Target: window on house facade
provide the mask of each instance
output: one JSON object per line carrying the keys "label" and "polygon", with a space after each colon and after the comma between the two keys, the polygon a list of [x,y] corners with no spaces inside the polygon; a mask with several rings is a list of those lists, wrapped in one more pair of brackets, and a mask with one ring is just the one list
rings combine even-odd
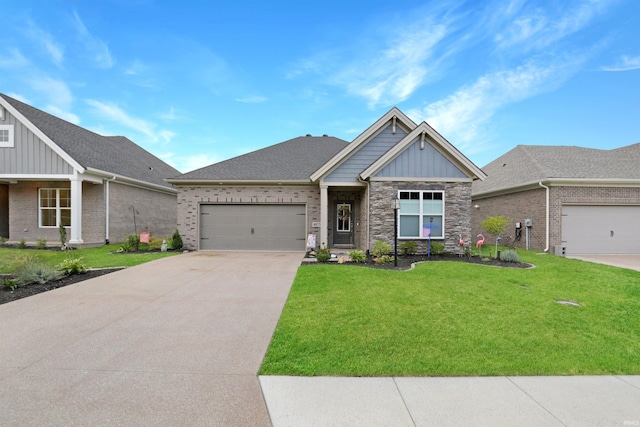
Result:
{"label": "window on house facade", "polygon": [[429,236],[436,239],[444,237],[443,231],[444,227],[444,191],[399,191],[398,196],[400,200],[399,223],[398,237],[403,238],[428,238]]}
{"label": "window on house facade", "polygon": [[0,148],[9,148],[14,147],[13,125],[0,125]]}
{"label": "window on house facade", "polygon": [[61,189],[57,188],[51,189],[44,188],[39,190],[39,227],[59,227],[60,225],[67,226],[71,226],[71,198],[70,189]]}

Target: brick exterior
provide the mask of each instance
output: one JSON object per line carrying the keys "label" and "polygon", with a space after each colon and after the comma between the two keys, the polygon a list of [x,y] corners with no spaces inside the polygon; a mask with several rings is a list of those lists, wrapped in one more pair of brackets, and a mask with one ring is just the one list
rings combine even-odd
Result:
{"label": "brick exterior", "polygon": [[[480,225],[481,221],[488,216],[504,215],[513,220],[506,233],[509,236],[514,236],[515,222],[529,218],[533,219],[533,226],[530,231],[530,248],[534,250],[544,250],[546,235],[546,190],[542,188],[481,199],[474,199],[472,203],[480,206],[480,209],[472,209],[473,230],[475,234],[482,231]],[[640,187],[590,187],[550,186],[549,243],[549,252],[554,253],[555,246],[561,246],[562,240],[562,204],[607,205],[640,205]],[[517,247],[525,248],[525,231],[523,230],[522,239],[517,243]]]}
{"label": "brick exterior", "polygon": [[[123,184],[116,182],[109,183],[110,214],[109,235],[110,242],[122,242],[130,234],[139,233],[143,231],[150,232],[152,236],[167,238],[171,236],[177,227],[176,195],[141,188]],[[135,225],[133,211],[134,207],[136,212],[135,217]],[[105,231],[103,227],[102,235],[104,240]]]}
{"label": "brick exterior", "polygon": [[8,185],[0,184],[0,237],[8,238],[9,234],[9,194]]}
{"label": "brick exterior", "polygon": [[307,212],[306,220],[308,233],[319,234],[320,229],[312,227],[312,222],[320,222],[320,191],[319,186],[206,186],[179,186],[177,207],[178,229],[182,237],[185,248],[192,250],[199,250],[199,205],[204,203],[233,204],[305,204]]}
{"label": "brick exterior", "polygon": [[[486,245],[494,244],[496,236],[489,233],[481,227],[482,221],[491,216],[504,216],[510,220],[501,243],[515,243],[516,248],[526,248],[526,232],[524,225],[524,219],[532,219],[533,226],[529,229],[530,249],[541,250],[545,249],[546,229],[546,190],[541,187],[536,189],[483,199],[472,200],[472,206],[478,205],[480,208],[472,208],[472,236],[476,242],[476,236],[481,232],[486,238]],[[520,240],[515,240],[515,222],[521,222],[523,227]]]}
{"label": "brick exterior", "polygon": [[[134,205],[139,213],[136,217],[138,224],[138,231],[149,231],[160,236],[170,236],[176,227],[175,195],[167,194],[112,182],[110,186],[110,194],[111,242],[123,241],[126,234],[133,233],[133,216],[129,206]],[[9,185],[9,238],[13,241],[35,242],[39,239],[45,239],[50,243],[59,242],[59,230],[55,228],[38,228],[39,207],[38,202],[38,188],[70,188],[69,181],[25,181]],[[82,235],[84,245],[100,245],[106,242],[105,185],[83,182],[82,189],[83,194]]]}
{"label": "brick exterior", "polygon": [[[372,181],[370,185],[370,235],[368,249],[372,249],[376,241],[383,241],[393,246],[394,242],[394,217],[391,205],[392,198],[397,195],[397,190],[445,190],[445,222],[444,239],[436,239],[432,241],[438,241],[445,244],[445,250],[453,252],[458,250],[459,237],[461,234],[468,245],[471,232],[471,182],[448,183]],[[427,241],[423,239],[416,239],[417,251],[426,252]],[[399,244],[406,239],[400,239]]]}

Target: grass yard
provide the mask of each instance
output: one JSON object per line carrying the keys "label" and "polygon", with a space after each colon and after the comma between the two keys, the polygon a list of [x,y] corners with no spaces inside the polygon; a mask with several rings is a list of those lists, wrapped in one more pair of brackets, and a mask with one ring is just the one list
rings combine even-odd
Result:
{"label": "grass yard", "polygon": [[[182,252],[171,252],[133,253],[120,254],[112,253],[118,250],[121,244],[111,244],[93,248],[76,249],[71,253],[58,250],[45,250],[4,248],[0,247],[0,274],[11,274],[19,264],[23,261],[26,256],[36,256],[53,264],[57,265],[69,256],[78,257],[82,257],[85,264],[90,268],[125,267],[141,264],[156,259],[175,255]],[[140,248],[143,249],[142,243]]]}
{"label": "grass yard", "polygon": [[[399,272],[344,265],[313,265],[300,267],[287,302],[260,371],[261,375],[415,376],[573,375],[640,374],[640,272],[595,264],[526,251],[519,251],[522,261],[537,265],[534,269],[499,268],[453,262],[432,262],[420,264],[412,271]],[[558,304],[556,299],[578,302],[580,307]]]}

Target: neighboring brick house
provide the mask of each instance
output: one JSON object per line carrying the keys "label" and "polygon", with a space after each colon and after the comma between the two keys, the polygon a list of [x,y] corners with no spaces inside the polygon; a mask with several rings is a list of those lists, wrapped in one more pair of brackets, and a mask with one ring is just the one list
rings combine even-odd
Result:
{"label": "neighboring brick house", "polygon": [[392,244],[394,240],[394,221],[393,198],[400,198],[398,217],[400,241],[414,240],[423,251],[430,232],[432,240],[444,243],[449,250],[456,250],[460,235],[471,243],[471,182],[476,179],[484,179],[485,174],[425,122],[417,125],[399,110],[393,108],[350,143],[333,137],[300,137],[193,171],[169,180],[178,190],[178,228],[188,249],[287,250],[304,250],[308,235],[314,235],[316,246],[325,245],[332,248],[357,248],[369,251],[378,240]]}
{"label": "neighboring brick house", "polygon": [[49,243],[60,242],[59,225],[66,226],[69,245],[78,246],[100,245],[110,241],[123,241],[126,235],[147,230],[157,236],[169,236],[176,229],[176,190],[163,180],[181,173],[123,136],[105,137],[51,115],[0,93],[0,236],[15,242],[33,243],[40,239],[46,239]]}
{"label": "neighboring brick house", "polygon": [[[611,150],[603,150],[571,146],[529,146],[519,145],[483,168],[488,176],[484,181],[473,183],[473,210],[472,217],[474,234],[482,232],[481,223],[488,216],[503,215],[512,220],[506,235],[516,237],[516,221],[522,224],[521,239],[515,242],[518,247],[526,248],[528,235],[530,249],[548,251],[558,255],[599,254],[640,254],[640,143]],[[524,224],[527,219],[531,220],[530,224]]]}

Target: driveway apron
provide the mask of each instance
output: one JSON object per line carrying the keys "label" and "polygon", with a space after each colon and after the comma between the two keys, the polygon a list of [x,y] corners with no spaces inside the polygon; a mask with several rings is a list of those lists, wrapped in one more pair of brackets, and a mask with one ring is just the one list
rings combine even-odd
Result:
{"label": "driveway apron", "polygon": [[257,376],[258,371],[302,257],[302,253],[195,252],[159,260],[0,306],[0,425],[271,425]]}

